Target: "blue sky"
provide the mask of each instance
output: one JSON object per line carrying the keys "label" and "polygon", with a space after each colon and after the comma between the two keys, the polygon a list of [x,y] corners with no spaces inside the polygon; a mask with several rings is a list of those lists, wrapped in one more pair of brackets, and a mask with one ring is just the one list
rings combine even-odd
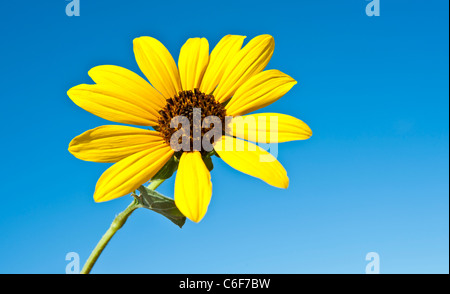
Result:
{"label": "blue sky", "polygon": [[[336,1],[182,1],[81,1],[81,16],[68,18],[65,13],[66,0],[53,1],[2,1],[0,8],[2,106],[0,120],[2,143],[0,226],[0,273],[65,273],[66,253],[76,251],[83,263],[117,213],[123,210],[132,199],[128,196],[105,203],[95,203],[92,196],[97,179],[109,165],[79,161],[66,150],[71,139],[86,130],[110,123],[76,107],[65,94],[69,88],[81,83],[91,83],[87,73],[90,68],[103,64],[119,65],[140,73],[133,56],[132,39],[145,35],[157,37],[177,59],[180,48],[189,37],[207,37],[212,48],[225,34],[242,34],[251,38],[260,34],[272,34],[276,40],[275,53],[267,68],[282,70],[299,82],[288,94],[263,111],[289,114],[306,121],[315,133],[310,140],[279,144],[278,158],[288,172],[291,184],[287,190],[278,189],[234,170],[216,158],[213,173],[213,197],[205,218],[198,224],[188,222],[180,229],[156,213],[142,209],[135,212],[107,247],[94,268],[93,273],[364,273],[367,253],[373,251],[379,253],[381,273],[449,273],[449,182],[448,1],[381,1],[381,16],[369,18],[365,13],[366,0]],[[173,177],[159,188],[160,193],[173,197]]]}

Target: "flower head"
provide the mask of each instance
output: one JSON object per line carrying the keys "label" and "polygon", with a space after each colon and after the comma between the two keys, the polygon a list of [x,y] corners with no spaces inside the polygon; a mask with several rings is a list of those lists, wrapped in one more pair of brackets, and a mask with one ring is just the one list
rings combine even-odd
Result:
{"label": "flower head", "polygon": [[[95,84],[91,85],[82,84],[69,89],[68,95],[78,106],[102,118],[119,123],[151,127],[155,130],[150,130],[120,125],[104,125],[88,131],[74,138],[69,145],[69,151],[77,158],[88,161],[116,163],[103,173],[96,185],[94,199],[99,202],[114,199],[130,193],[153,178],[174,156],[179,163],[175,185],[175,202],[179,210],[192,221],[198,222],[205,216],[212,194],[210,171],[204,161],[214,153],[232,167],[242,172],[258,178],[275,187],[287,188],[289,182],[285,169],[270,153],[250,142],[274,143],[306,139],[312,135],[310,128],[303,122],[291,116],[271,113],[247,114],[273,103],[289,91],[297,83],[293,78],[277,70],[264,70],[274,52],[274,41],[271,35],[256,36],[242,48],[244,36],[226,35],[215,47],[209,55],[209,42],[204,38],[190,38],[181,49],[177,66],[169,51],[156,39],[149,37],[141,37],[134,40],[134,51],[137,63],[149,82],[138,75],[122,67],[107,65],[95,67],[88,72]],[[181,116],[189,126],[187,131],[173,120]],[[209,136],[217,125],[221,125],[219,136]],[[267,127],[267,123],[274,118],[277,128]],[[237,127],[241,122],[250,120],[255,123]],[[174,148],[176,144],[185,144],[181,150]],[[213,151],[204,146],[205,141],[212,146]],[[207,117],[212,117],[216,120],[208,121]],[[174,136],[179,131],[180,137]]]}

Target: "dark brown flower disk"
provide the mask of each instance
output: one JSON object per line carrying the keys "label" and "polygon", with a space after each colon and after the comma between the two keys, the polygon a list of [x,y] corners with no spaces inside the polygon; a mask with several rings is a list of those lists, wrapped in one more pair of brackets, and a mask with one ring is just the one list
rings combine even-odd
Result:
{"label": "dark brown flower disk", "polygon": [[[188,118],[190,125],[190,150],[193,150],[194,142],[194,125],[193,121],[194,115],[193,109],[198,107],[201,111],[201,122],[203,123],[204,118],[210,116],[215,116],[221,119],[222,125],[222,134],[225,129],[225,121],[226,111],[222,104],[216,101],[213,95],[207,95],[201,92],[197,88],[192,91],[181,91],[172,98],[166,99],[167,103],[163,109],[159,111],[160,116],[158,120],[160,133],[163,134],[166,143],[170,145],[170,139],[173,133],[180,129],[182,125],[180,123],[177,128],[171,128],[170,125],[171,121],[174,117],[181,116]],[[201,136],[200,140],[202,140],[204,135],[213,128],[213,123],[207,128],[200,128]],[[180,145],[182,140],[180,136],[179,141]],[[200,151],[204,152],[203,149]]]}

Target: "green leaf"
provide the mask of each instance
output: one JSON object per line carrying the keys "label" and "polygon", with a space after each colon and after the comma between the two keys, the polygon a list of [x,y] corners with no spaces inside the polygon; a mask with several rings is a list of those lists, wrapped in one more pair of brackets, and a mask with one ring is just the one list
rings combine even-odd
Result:
{"label": "green leaf", "polygon": [[179,160],[174,156],[172,156],[169,160],[155,175],[151,180],[151,181],[160,180],[164,180],[170,178],[177,169],[178,167]]}
{"label": "green leaf", "polygon": [[214,149],[208,153],[207,156],[213,157],[211,156],[217,156],[219,158],[221,157],[219,155]]}
{"label": "green leaf", "polygon": [[209,171],[210,171],[214,168],[213,163],[211,157],[212,156],[206,155],[207,156],[203,157],[203,160],[205,164]]}
{"label": "green leaf", "polygon": [[174,200],[163,195],[153,190],[149,189],[144,186],[141,186],[137,189],[140,191],[140,195],[135,198],[138,200],[140,206],[156,212],[164,216],[170,220],[175,224],[181,228],[185,224],[186,218],[178,209],[175,204]]}

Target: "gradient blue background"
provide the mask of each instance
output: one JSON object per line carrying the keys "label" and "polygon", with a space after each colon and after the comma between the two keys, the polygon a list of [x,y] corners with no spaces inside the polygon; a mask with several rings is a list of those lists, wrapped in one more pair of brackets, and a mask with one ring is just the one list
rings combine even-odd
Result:
{"label": "gradient blue background", "polygon": [[[161,40],[177,59],[180,48],[188,37],[207,37],[211,48],[226,34],[243,34],[250,38],[267,32],[275,37],[276,49],[268,68],[280,69],[300,82],[283,98],[264,110],[293,115],[307,122],[315,133],[310,140],[279,144],[279,158],[291,178],[288,190],[277,189],[234,170],[216,158],[213,173],[213,197],[205,218],[198,225],[188,221],[182,230],[156,213],[143,209],[136,211],[107,247],[92,273],[364,273],[367,252],[379,252],[382,273],[449,273],[449,182],[448,1],[381,1],[381,17],[368,17],[365,13],[366,0],[336,1],[169,1],[81,1],[81,17],[69,17],[65,13],[66,1],[2,1],[0,5],[1,111],[0,273],[65,273],[67,251],[78,252],[83,263],[116,214],[123,210],[132,199],[128,196],[105,203],[94,203],[92,196],[96,180],[109,165],[79,161],[66,150],[73,136],[108,122],[76,107],[65,94],[69,88],[81,83],[92,83],[87,74],[90,68],[103,64],[121,65],[141,74],[135,62],[132,47],[133,38],[148,34]],[[161,185],[161,193],[172,196],[174,179]]]}

